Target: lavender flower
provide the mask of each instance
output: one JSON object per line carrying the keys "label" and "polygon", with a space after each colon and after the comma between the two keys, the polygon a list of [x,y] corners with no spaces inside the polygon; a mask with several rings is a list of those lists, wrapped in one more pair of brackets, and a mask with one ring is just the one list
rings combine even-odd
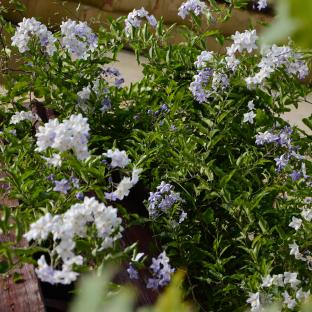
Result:
{"label": "lavender flower", "polygon": [[185,2],[179,7],[178,15],[183,19],[185,19],[187,15],[189,15],[190,12],[192,12],[197,16],[198,16],[203,13],[205,13],[208,9],[207,5],[202,1],[196,0],[189,0]]}
{"label": "lavender flower", "polygon": [[148,199],[148,209],[150,217],[154,218],[158,216],[160,212],[162,212],[166,213],[171,209],[174,204],[182,201],[182,198],[180,197],[180,193],[174,192],[173,190],[173,186],[170,184],[166,184],[163,180],[160,185],[157,187],[157,191],[155,192],[150,192],[150,195]]}
{"label": "lavender flower", "polygon": [[148,278],[147,288],[158,289],[159,287],[163,287],[169,283],[171,279],[171,276],[175,269],[171,267],[169,263],[169,259],[167,256],[165,251],[159,255],[157,259],[153,258],[152,259],[152,263],[150,266],[151,271],[152,269],[153,278]]}
{"label": "lavender flower", "polygon": [[142,25],[141,24],[143,18],[146,18],[147,21],[154,29],[157,25],[157,21],[153,15],[149,15],[148,11],[146,11],[142,6],[142,8],[138,10],[134,9],[131,13],[128,14],[128,16],[125,21],[125,31],[127,36],[129,36],[130,35],[133,28],[138,28]]}
{"label": "lavender flower", "polygon": [[102,102],[102,107],[100,109],[101,112],[103,113],[111,109],[111,100],[107,97],[105,97]]}
{"label": "lavender flower", "polygon": [[83,200],[84,198],[84,197],[83,193],[79,192],[77,193],[75,194],[77,195],[75,195],[78,200]]}
{"label": "lavender flower", "polygon": [[276,171],[278,172],[285,168],[287,165],[289,161],[289,159],[288,155],[284,154],[281,155],[281,156],[274,159],[276,163],[277,168]]}
{"label": "lavender flower", "polygon": [[139,279],[138,271],[130,264],[127,270],[130,279]]}
{"label": "lavender flower", "polygon": [[292,181],[296,181],[300,179],[301,177],[301,172],[299,171],[293,170],[293,171],[289,176],[291,177]]}
{"label": "lavender flower", "polygon": [[77,22],[69,19],[61,24],[62,44],[70,53],[73,59],[87,59],[92,51],[93,52],[97,47],[98,45],[98,40],[97,36],[93,33],[91,28],[85,22],[81,22],[77,23]]}
{"label": "lavender flower", "polygon": [[67,193],[71,188],[71,187],[68,180],[64,178],[65,179],[63,179],[59,181],[55,180],[54,182],[55,186],[53,189],[54,191],[59,192],[66,194],[67,194]]}
{"label": "lavender flower", "polygon": [[194,97],[199,103],[203,103],[206,102],[211,94],[211,92],[208,92],[205,88],[208,84],[209,81],[213,74],[213,70],[210,68],[203,68],[205,69],[198,70],[197,75],[194,76],[189,88],[192,93]]}

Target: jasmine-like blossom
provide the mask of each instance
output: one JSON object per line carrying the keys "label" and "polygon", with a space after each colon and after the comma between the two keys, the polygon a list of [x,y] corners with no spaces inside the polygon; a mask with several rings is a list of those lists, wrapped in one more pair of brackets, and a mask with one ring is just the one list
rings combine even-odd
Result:
{"label": "jasmine-like blossom", "polygon": [[271,133],[272,132],[266,131],[264,133],[260,132],[256,136],[256,142],[254,142],[258,145],[262,145],[274,142],[276,142],[277,139],[278,141],[278,136]]}
{"label": "jasmine-like blossom", "polygon": [[229,55],[225,57],[225,62],[227,69],[232,70],[230,71],[235,72],[240,63],[240,60],[237,59],[234,54],[230,55]]}
{"label": "jasmine-like blossom", "polygon": [[254,110],[255,108],[253,101],[252,99],[251,101],[249,101],[247,105],[249,110]]}
{"label": "jasmine-like blossom", "polygon": [[41,280],[54,284],[58,283],[69,284],[77,279],[78,273],[73,271],[73,265],[82,265],[83,261],[82,256],[75,255],[74,250],[76,246],[75,238],[82,238],[86,236],[88,227],[92,227],[96,230],[97,236],[102,242],[99,251],[111,247],[116,240],[120,238],[122,229],[121,224],[121,220],[117,215],[117,209],[110,206],[108,207],[98,201],[94,198],[85,197],[83,203],[75,204],[63,214],[54,216],[48,214],[42,217],[30,226],[30,230],[23,236],[29,241],[33,240],[37,241],[46,240],[51,233],[54,241],[54,248],[51,254],[62,260],[62,270],[57,270],[47,264],[44,255],[38,261],[38,267],[35,271]]}
{"label": "jasmine-like blossom", "polygon": [[297,305],[296,300],[291,297],[286,290],[285,290],[283,294],[282,294],[284,298],[283,304],[284,303],[289,309],[293,310],[296,306]]}
{"label": "jasmine-like blossom", "polygon": [[267,277],[262,277],[262,282],[261,286],[265,288],[271,287],[273,284],[274,278],[269,275],[265,276]]}
{"label": "jasmine-like blossom", "polygon": [[293,228],[297,231],[301,227],[302,223],[302,219],[297,218],[293,216],[292,219],[292,220],[289,225],[289,226]]}
{"label": "jasmine-like blossom", "polygon": [[291,174],[289,176],[291,177],[292,181],[298,181],[301,177],[301,172],[299,171],[293,170]]}
{"label": "jasmine-like blossom", "polygon": [[176,192],[173,191],[174,187],[170,184],[166,183],[163,180],[160,185],[157,187],[157,191],[155,192],[150,192],[150,195],[148,199],[148,209],[150,217],[155,218],[159,215],[160,211],[165,213],[169,211],[175,203],[182,202],[182,198],[180,197],[180,193]]}
{"label": "jasmine-like blossom", "polygon": [[21,54],[29,50],[28,44],[32,37],[38,38],[40,44],[48,55],[53,55],[56,50],[56,46],[55,45],[56,39],[43,23],[41,23],[32,17],[33,18],[23,18],[22,22],[18,23],[18,26],[13,37],[11,38],[12,42],[12,46],[16,46]]}
{"label": "jasmine-like blossom", "polygon": [[249,293],[249,297],[246,302],[250,304],[252,312],[260,312],[262,311],[262,307],[260,301],[260,293],[258,292],[254,293]]}
{"label": "jasmine-like blossom", "polygon": [[184,19],[192,12],[197,16],[206,12],[208,9],[207,4],[206,6],[205,2],[197,0],[189,0],[185,2],[179,7],[178,14],[182,19]]}
{"label": "jasmine-like blossom", "polygon": [[178,223],[181,224],[187,217],[187,213],[183,211],[182,211],[180,215]]}
{"label": "jasmine-like blossom", "polygon": [[111,109],[112,105],[111,104],[111,99],[110,101],[109,97],[104,97],[103,102],[102,100],[102,105],[100,109],[101,112],[103,113]]}
{"label": "jasmine-like blossom", "polygon": [[256,115],[253,111],[251,111],[249,112],[244,114],[244,116],[243,123],[247,123],[248,121],[248,123],[253,124],[254,120],[254,119]]}
{"label": "jasmine-like blossom", "polygon": [[103,153],[103,156],[110,158],[111,158],[111,162],[110,166],[113,168],[120,167],[118,168],[123,168],[125,167],[131,162],[127,155],[125,151],[120,151],[119,149],[115,148],[114,150],[110,149],[105,153]]}
{"label": "jasmine-like blossom", "polygon": [[50,121],[43,126],[40,126],[36,134],[37,140],[37,146],[36,150],[40,153],[50,147],[54,148],[62,152],[69,150],[72,150],[79,160],[84,160],[89,156],[88,147],[89,126],[87,122],[87,118],[83,118],[81,114],[77,115],[71,115],[70,118],[65,120],[61,123],[56,119],[48,120]]}
{"label": "jasmine-like blossom", "polygon": [[76,193],[75,197],[79,200],[83,200],[84,198],[84,197],[83,193],[79,192],[77,193]]}
{"label": "jasmine-like blossom", "polygon": [[130,279],[139,279],[139,275],[137,270],[130,264],[127,270],[128,274]]}
{"label": "jasmine-like blossom", "polygon": [[67,194],[67,193],[71,188],[69,181],[67,179],[63,179],[59,181],[55,180],[54,181],[55,186],[54,187],[53,189],[54,191],[62,193]]}
{"label": "jasmine-like blossom", "polygon": [[125,197],[129,195],[131,189],[139,180],[139,176],[142,171],[142,169],[136,168],[134,168],[132,172],[132,176],[131,178],[127,177],[123,177],[123,178],[117,186],[116,190],[110,193],[105,193],[105,198],[112,201],[119,200],[123,200],[124,198]]}
{"label": "jasmine-like blossom", "polygon": [[310,222],[312,219],[312,209],[303,209],[301,213],[301,215],[306,221]]}
{"label": "jasmine-like blossom", "polygon": [[229,56],[233,55],[237,52],[242,52],[246,49],[248,53],[251,53],[252,51],[257,49],[256,40],[257,42],[258,37],[256,33],[256,30],[246,30],[242,33],[236,31],[234,35],[231,36],[233,43],[230,47],[227,48],[227,53]]}
{"label": "jasmine-like blossom", "polygon": [[142,8],[138,10],[134,9],[133,11],[129,13],[125,21],[125,31],[127,36],[129,36],[132,30],[132,28],[138,28],[142,25],[141,24],[144,17],[150,25],[154,28],[157,26],[157,21],[153,15],[149,15],[148,11],[146,11],[142,6]]}
{"label": "jasmine-like blossom", "polygon": [[301,301],[302,300],[307,300],[310,296],[310,290],[306,291],[306,292],[301,289],[303,288],[300,288],[296,293],[296,298]]}
{"label": "jasmine-like blossom", "polygon": [[297,280],[298,273],[296,272],[284,272],[284,284],[290,284],[290,285],[293,289],[297,289],[297,287],[301,282],[298,278]]}
{"label": "jasmine-like blossom", "polygon": [[34,122],[35,121],[39,119],[38,115],[29,111],[20,111],[18,112],[17,112],[12,116],[10,120],[10,124],[17,124],[22,121],[27,120]]}
{"label": "jasmine-like blossom", "polygon": [[265,9],[267,6],[267,0],[258,0],[257,7],[259,11]]}
{"label": "jasmine-like blossom", "polygon": [[77,23],[77,22],[69,19],[66,22],[62,22],[61,27],[60,25],[62,37],[61,41],[63,46],[68,50],[71,55],[73,59],[87,59],[93,51],[97,48],[98,44],[98,39],[86,22],[81,22]]}
{"label": "jasmine-like blossom", "polygon": [[289,244],[290,251],[290,255],[294,255],[297,260],[299,260],[306,261],[306,260],[300,252],[299,250],[299,246],[295,243],[297,242],[293,242],[292,244]]}
{"label": "jasmine-like blossom", "polygon": [[284,154],[283,154],[279,157],[277,157],[274,159],[276,163],[277,168],[276,171],[278,172],[285,168],[287,165],[289,161],[289,159],[288,155]]}
{"label": "jasmine-like blossom", "polygon": [[42,156],[42,158],[46,160],[47,164],[55,167],[61,167],[62,163],[62,159],[60,155],[56,153],[53,153],[51,158]]}
{"label": "jasmine-like blossom", "polygon": [[213,59],[213,57],[214,53],[209,51],[202,51],[200,55],[197,58],[197,59],[194,64],[196,68],[201,69],[201,68],[206,66],[206,62],[208,62]]}
{"label": "jasmine-like blossom", "polygon": [[150,266],[153,276],[153,278],[149,278],[147,284],[146,288],[158,289],[159,287],[163,287],[169,283],[171,279],[171,275],[174,273],[175,269],[171,267],[169,263],[169,259],[167,256],[165,251],[164,251],[158,256],[157,260],[156,258],[152,258],[152,263]]}
{"label": "jasmine-like blossom", "polygon": [[285,68],[286,72],[289,74],[296,76],[300,79],[305,78],[308,74],[309,70],[307,64],[301,60],[302,55],[293,51],[290,47],[286,46],[280,47],[276,45],[271,46],[273,47],[267,47],[262,50],[262,58],[258,66],[261,70],[253,76],[246,78],[247,87],[250,88],[254,86],[260,85],[264,83],[266,79],[270,77],[273,72],[280,68]]}

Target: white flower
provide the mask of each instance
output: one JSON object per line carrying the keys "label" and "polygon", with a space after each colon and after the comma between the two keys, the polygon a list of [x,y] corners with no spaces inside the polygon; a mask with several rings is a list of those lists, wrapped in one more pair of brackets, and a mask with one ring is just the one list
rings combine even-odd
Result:
{"label": "white flower", "polygon": [[73,59],[87,59],[90,55],[91,52],[95,51],[98,45],[98,39],[86,22],[81,22],[77,23],[77,22],[69,19],[66,22],[62,22],[61,27],[60,25],[62,37],[61,41],[63,46],[68,50],[70,54]]}
{"label": "white flower", "polygon": [[114,201],[117,199],[121,200],[125,197],[129,195],[130,191],[130,190],[139,180],[139,176],[142,171],[142,169],[134,168],[132,172],[132,176],[131,178],[127,177],[124,177],[118,185],[116,190],[113,192],[109,193],[105,193],[105,197],[110,200]]}
{"label": "white flower", "polygon": [[288,308],[292,310],[293,309],[294,309],[297,303],[296,304],[296,300],[291,298],[287,291],[286,290],[283,294],[284,299],[283,303],[287,305]]}
{"label": "white flower", "polygon": [[69,119],[65,120],[60,124],[57,119],[51,120],[42,127],[41,125],[36,133],[37,141],[37,146],[36,150],[40,152],[43,151],[49,147],[51,147],[63,152],[67,150],[73,150],[74,153],[79,160],[85,160],[89,155],[87,143],[88,143],[89,130],[89,126],[87,122],[87,118],[83,118],[81,114],[77,115],[71,115]]}
{"label": "white flower", "polygon": [[10,124],[16,124],[24,120],[28,120],[33,122],[39,119],[38,115],[33,113],[30,111],[19,111],[21,112],[17,112],[11,117]]}
{"label": "white flower", "polygon": [[247,104],[249,110],[254,110],[255,106],[254,105],[253,100],[252,100],[248,102],[248,106]]}
{"label": "white flower", "polygon": [[125,151],[120,151],[119,149],[115,148],[114,150],[110,149],[106,152],[108,153],[103,153],[104,156],[111,158],[111,167],[114,168],[118,167],[123,168],[127,166],[130,162],[130,160],[127,155]]}
{"label": "white flower", "polygon": [[290,255],[294,255],[297,260],[300,260],[305,261],[305,259],[301,253],[299,251],[299,247],[296,243],[296,242],[291,243],[293,244],[289,244],[290,251]]}
{"label": "white flower", "polygon": [[290,284],[293,289],[297,289],[297,287],[301,282],[301,281],[297,279],[298,273],[294,272],[284,272],[284,284]]}
{"label": "white flower", "polygon": [[261,286],[264,287],[271,287],[273,283],[274,279],[274,278],[269,275],[265,276],[267,277],[262,277],[262,282]]}
{"label": "white flower", "polygon": [[54,219],[50,213],[47,213],[47,214],[39,219],[34,223],[31,224],[30,229],[29,231],[24,234],[24,238],[28,241],[35,240],[46,240],[54,225]]}
{"label": "white flower", "polygon": [[256,35],[256,30],[250,30],[252,31],[245,30],[245,32],[241,33],[237,31],[235,33],[231,38],[232,38],[234,42],[233,42],[232,46],[227,49],[227,54],[230,56],[234,54],[236,52],[242,52],[246,49],[248,53],[250,53],[257,48],[256,42],[258,38],[257,33]]}
{"label": "white flower", "polygon": [[310,294],[310,290],[309,290],[306,292],[303,291],[301,287],[296,293],[296,298],[299,300],[305,300],[309,298]]}
{"label": "white flower", "polygon": [[249,297],[246,302],[250,304],[251,306],[251,311],[254,312],[260,312],[262,309],[260,301],[260,293],[258,292],[254,293],[249,293]]}
{"label": "white flower", "polygon": [[253,124],[254,120],[254,119],[256,115],[253,111],[251,111],[249,112],[244,114],[244,116],[243,123],[247,123],[248,121],[248,123]]}
{"label": "white flower", "polygon": [[240,60],[236,59],[234,54],[231,54],[225,57],[226,64],[226,66],[229,70],[233,70],[231,71],[235,72],[237,68],[240,63]]}
{"label": "white flower", "polygon": [[301,213],[301,215],[305,220],[310,222],[312,219],[312,209],[303,209]]}
{"label": "white flower", "polygon": [[56,167],[61,167],[62,163],[62,160],[60,155],[59,154],[53,153],[52,157],[48,158],[49,157],[43,157],[45,156],[41,157],[46,160],[48,164],[53,166]]}
{"label": "white flower", "polygon": [[296,231],[301,227],[302,223],[302,219],[297,218],[293,216],[292,218],[292,222],[288,225],[291,227],[295,229]]}
{"label": "white flower", "polygon": [[16,46],[19,50],[19,52],[23,53],[29,50],[28,44],[32,36],[33,37],[37,37],[39,40],[41,46],[45,48],[46,53],[51,56],[56,50],[55,44],[56,38],[52,34],[47,28],[46,26],[42,24],[34,18],[23,18],[23,21],[19,23],[15,33],[12,38],[12,46]]}
{"label": "white flower", "polygon": [[57,215],[53,217],[49,213],[31,225],[31,229],[24,236],[28,241],[33,240],[39,240],[47,239],[49,234],[52,234],[54,242],[54,247],[51,254],[56,256],[63,261],[62,270],[56,270],[47,264],[44,255],[39,259],[36,271],[38,277],[42,280],[53,284],[57,283],[68,284],[76,280],[79,274],[72,271],[72,265],[82,265],[83,261],[82,256],[75,255],[74,250],[76,246],[75,239],[77,237],[84,238],[87,233],[87,226],[94,226],[97,232],[97,237],[102,239],[101,250],[112,246],[115,241],[121,237],[121,232],[123,229],[121,226],[122,219],[117,216],[117,209],[110,206],[106,207],[103,203],[99,203],[95,198],[84,197],[84,202],[72,205],[70,209],[66,211],[63,215]]}
{"label": "white flower", "polygon": [[278,275],[273,275],[272,277],[273,279],[272,284],[279,287],[284,287],[284,275],[282,274],[276,274]]}
{"label": "white flower", "polygon": [[206,51],[202,51],[200,55],[197,58],[197,59],[194,64],[197,67],[195,68],[201,69],[199,68],[205,67],[206,63],[213,59],[213,57],[214,53],[212,52]]}
{"label": "white flower", "polygon": [[91,94],[91,90],[89,86],[85,87],[83,87],[83,89],[77,93],[78,97],[81,101],[85,101],[89,99]]}

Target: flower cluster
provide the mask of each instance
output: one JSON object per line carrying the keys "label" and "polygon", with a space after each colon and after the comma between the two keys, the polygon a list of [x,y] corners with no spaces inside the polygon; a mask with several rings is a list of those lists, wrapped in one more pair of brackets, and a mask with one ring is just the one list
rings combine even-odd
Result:
{"label": "flower cluster", "polygon": [[[293,216],[291,221],[288,226],[292,228],[297,232],[302,228],[304,227],[304,223],[307,222],[311,222],[312,218],[312,211],[311,206],[312,200],[309,196],[304,199],[304,204],[301,208],[301,218],[296,218],[298,217]],[[294,255],[295,259],[300,260],[307,263],[308,268],[311,270],[312,266],[312,260],[311,253],[310,251],[306,249],[303,253],[300,252],[299,245],[298,246],[295,240],[294,240],[292,244],[289,244],[290,254],[290,255]]]}
{"label": "flower cluster", "polygon": [[197,16],[206,12],[208,9],[207,4],[206,6],[205,2],[198,0],[189,0],[185,2],[179,7],[178,15],[183,19],[184,19],[188,16],[190,12],[192,12]]}
{"label": "flower cluster", "polygon": [[227,68],[232,71],[235,72],[235,71],[240,63],[240,61],[235,57],[235,53],[238,52],[242,52],[246,50],[249,53],[253,52],[252,51],[257,49],[256,40],[257,42],[258,37],[256,33],[256,30],[252,30],[250,31],[246,30],[242,33],[236,31],[236,33],[231,37],[233,41],[232,45],[229,47],[227,47],[227,55],[225,58],[225,63]]}
{"label": "flower cluster", "polygon": [[36,271],[40,280],[54,284],[59,283],[68,284],[77,279],[78,273],[73,271],[73,265],[82,265],[84,257],[75,255],[74,250],[76,246],[75,238],[81,238],[86,237],[88,229],[88,225],[95,228],[97,233],[97,238],[101,241],[99,250],[103,250],[112,247],[114,242],[121,237],[121,220],[117,215],[117,209],[100,203],[94,198],[85,197],[84,202],[80,204],[75,204],[63,214],[53,216],[49,213],[42,217],[30,226],[30,230],[23,236],[29,241],[39,241],[46,240],[51,233],[54,241],[54,247],[51,254],[62,260],[62,270],[54,270],[53,266],[47,264],[44,255],[39,259]]}
{"label": "flower cluster", "polygon": [[77,22],[69,19],[61,24],[62,44],[70,53],[73,59],[87,59],[92,51],[93,52],[97,47],[98,45],[98,40],[97,36],[93,33],[92,29],[84,22]]}
{"label": "flower cluster", "polygon": [[233,55],[237,52],[242,52],[246,50],[249,54],[250,53],[258,48],[256,44],[258,37],[256,33],[256,30],[246,30],[242,33],[236,31],[234,35],[230,36],[233,40],[233,44],[229,47],[227,49],[227,55]]}
{"label": "flower cluster", "polygon": [[[292,310],[300,303],[305,300],[310,296],[310,290],[304,292],[302,288],[298,289],[298,287],[301,283],[301,280],[298,279],[298,272],[285,272],[282,274],[272,275],[268,275],[262,278],[262,282],[261,287],[263,290],[263,292],[250,293],[247,301],[251,306],[251,311],[256,311],[254,312],[262,311],[261,295],[266,298],[267,301],[272,301],[269,299],[270,295],[265,296],[265,291],[272,290],[272,288],[275,288],[274,293],[281,292],[281,287],[284,291],[282,294],[283,300],[283,304],[288,308]],[[289,293],[293,294],[293,298]]]}
{"label": "flower cluster", "polygon": [[17,112],[11,117],[10,124],[16,124],[20,122],[25,120],[29,120],[29,121],[33,122],[39,119],[38,115],[29,111],[20,111],[18,112]]}
{"label": "flower cluster", "polygon": [[256,135],[256,145],[263,145],[273,143],[282,147],[286,149],[286,152],[278,157],[275,158],[276,166],[277,166],[276,171],[279,172],[285,168],[289,164],[290,160],[295,160],[298,164],[296,165],[300,167],[299,171],[295,170],[289,175],[293,181],[299,180],[301,178],[307,179],[310,177],[306,173],[306,169],[304,161],[304,156],[298,153],[297,148],[292,145],[291,140],[292,129],[289,127],[284,127],[279,133],[275,134],[268,131],[262,132]]}
{"label": "flower cluster", "polygon": [[65,120],[61,123],[56,119],[51,120],[43,126],[40,126],[38,132],[36,133],[37,141],[37,151],[41,152],[45,150],[49,147],[54,148],[62,152],[69,150],[73,150],[73,151],[79,160],[85,160],[89,155],[87,143],[88,143],[89,129],[90,129],[87,120],[87,118],[83,118],[81,114],[78,115],[73,115],[68,119]]}
{"label": "flower cluster", "polygon": [[157,21],[153,15],[149,15],[148,11],[146,11],[142,6],[142,8],[138,10],[134,9],[131,13],[130,12],[125,20],[125,31],[127,36],[129,36],[131,34],[132,28],[139,28],[141,25],[142,19],[145,18],[152,27],[155,28],[157,24]]}
{"label": "flower cluster", "polygon": [[174,187],[170,184],[163,181],[159,184],[161,185],[157,186],[157,191],[155,192],[150,192],[150,194],[148,200],[148,211],[151,218],[156,218],[159,214],[161,212],[166,213],[170,211],[174,204],[178,203],[183,201],[180,195],[180,193],[176,192],[173,191]]}
{"label": "flower cluster", "polygon": [[47,28],[47,27],[38,21],[34,18],[23,18],[23,21],[19,23],[15,33],[13,37],[11,38],[12,42],[12,46],[16,46],[18,48],[19,52],[23,53],[29,50],[29,46],[28,45],[31,38],[34,37],[38,38],[40,43],[41,47],[43,47],[48,55],[53,55],[56,50],[55,41],[56,43],[56,38],[52,34]]}
{"label": "flower cluster", "polygon": [[164,287],[166,285],[170,282],[172,273],[174,273],[175,269],[170,267],[169,259],[167,256],[165,251],[163,251],[158,257],[157,259],[153,258],[152,259],[152,263],[150,266],[151,272],[152,270],[153,278],[148,278],[147,288],[151,288],[156,290],[160,287]]}
{"label": "flower cluster", "polygon": [[120,151],[119,149],[115,148],[114,150],[110,149],[105,153],[103,153],[103,156],[105,156],[109,158],[111,158],[111,165],[110,163],[111,168],[117,168],[115,167],[123,168],[127,166],[130,162],[130,160],[127,155],[126,152],[127,151]]}
{"label": "flower cluster", "polygon": [[307,76],[308,72],[308,67],[305,62],[301,60],[302,57],[300,53],[295,53],[290,47],[286,46],[279,47],[279,46],[274,45],[271,47],[262,49],[262,58],[258,66],[260,69],[260,71],[254,75],[246,78],[247,87],[251,88],[255,86],[262,85],[271,75],[275,71],[280,68],[284,68],[288,74],[296,76],[300,79],[302,79]]}

